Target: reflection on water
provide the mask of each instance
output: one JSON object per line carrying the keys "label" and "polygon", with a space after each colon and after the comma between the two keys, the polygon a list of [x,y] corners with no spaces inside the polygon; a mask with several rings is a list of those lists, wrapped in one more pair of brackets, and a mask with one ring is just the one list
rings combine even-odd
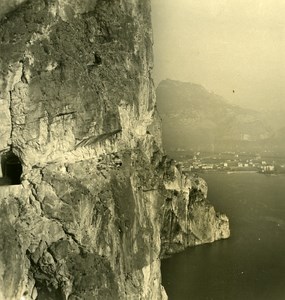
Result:
{"label": "reflection on water", "polygon": [[231,233],[231,239],[188,249],[162,262],[162,270],[163,282],[170,300],[203,299],[225,300],[246,299],[264,299],[277,300],[285,299],[285,176],[267,176],[260,174],[237,174],[207,173],[203,175],[209,186],[209,198],[218,211],[224,212],[230,217]]}

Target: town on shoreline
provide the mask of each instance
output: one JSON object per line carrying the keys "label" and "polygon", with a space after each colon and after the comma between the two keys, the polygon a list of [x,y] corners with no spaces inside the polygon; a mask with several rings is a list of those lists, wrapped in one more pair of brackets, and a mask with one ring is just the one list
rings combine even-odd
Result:
{"label": "town on shoreline", "polygon": [[178,150],[167,153],[176,160],[184,172],[215,172],[215,171],[232,173],[233,172],[257,172],[267,174],[285,174],[285,157],[277,153],[257,153],[235,152],[221,152],[217,153],[197,151]]}

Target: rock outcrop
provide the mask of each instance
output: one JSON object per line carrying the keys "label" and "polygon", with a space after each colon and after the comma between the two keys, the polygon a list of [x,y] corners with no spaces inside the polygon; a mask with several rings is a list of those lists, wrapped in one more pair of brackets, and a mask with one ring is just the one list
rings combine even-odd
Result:
{"label": "rock outcrop", "polygon": [[[195,198],[189,196],[200,185],[185,177],[162,153],[160,135],[160,126],[155,107],[155,96],[151,77],[152,65],[152,36],[150,14],[150,1],[128,0],[113,1],[97,0],[72,1],[58,0],[36,0],[32,1],[3,1],[2,5],[9,13],[1,15],[0,34],[0,114],[1,118],[0,131],[1,174],[0,193],[0,299],[11,300],[18,299],[167,299],[161,283],[160,266],[160,254],[169,251],[173,242],[180,241],[177,234],[169,235],[174,229],[171,214],[179,219],[183,240],[189,230],[195,235],[194,244],[222,237],[217,218],[212,207]],[[196,215],[190,224],[187,219],[191,212]],[[11,178],[10,174],[20,172],[19,179]],[[161,249],[161,229],[163,246],[167,251]],[[187,205],[187,213],[181,212]],[[183,246],[191,245],[182,241]]]}
{"label": "rock outcrop", "polygon": [[225,214],[217,213],[207,198],[207,184],[203,179],[194,174],[190,176],[182,173],[173,161],[168,161],[166,170],[164,173],[164,184],[165,192],[163,210],[163,219],[161,237],[162,257],[164,257],[183,250],[187,247],[208,243],[221,239],[225,239],[230,236],[229,223],[228,217]]}

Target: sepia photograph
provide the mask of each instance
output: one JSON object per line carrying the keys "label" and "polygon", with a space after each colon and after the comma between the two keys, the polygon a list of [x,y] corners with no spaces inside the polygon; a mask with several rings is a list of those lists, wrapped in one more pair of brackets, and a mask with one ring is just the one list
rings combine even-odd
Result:
{"label": "sepia photograph", "polygon": [[[176,300],[197,299],[209,300],[270,299],[280,300],[285,298],[284,220],[285,166],[285,40],[284,1],[258,0],[213,0],[209,1],[187,0],[152,0],[152,8],[154,39],[154,78],[156,86],[157,107],[162,120],[162,141],[166,153],[180,163],[183,172],[190,175],[196,173],[207,182],[208,190],[208,199],[215,209],[228,215],[231,232],[229,239],[202,246],[191,248],[162,261],[162,283],[170,299]],[[189,229],[201,243],[208,242],[205,238],[209,232],[218,231],[208,218],[209,225],[199,232],[191,224]],[[224,230],[223,238],[229,236]],[[214,232],[213,241],[218,236]],[[205,218],[204,212],[199,218]]]}
{"label": "sepia photograph", "polygon": [[28,0],[0,0],[0,291],[0,300],[285,300],[285,117],[285,2],[280,0]]}

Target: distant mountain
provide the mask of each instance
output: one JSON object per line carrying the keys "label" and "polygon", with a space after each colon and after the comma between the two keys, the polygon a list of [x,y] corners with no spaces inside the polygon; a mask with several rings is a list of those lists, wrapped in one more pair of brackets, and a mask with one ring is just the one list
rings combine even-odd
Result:
{"label": "distant mountain", "polygon": [[278,138],[275,132],[276,128],[270,124],[270,117],[264,112],[260,112],[235,106],[229,103],[222,97],[209,92],[202,85],[171,80],[164,80],[158,86],[156,91],[157,97],[157,105],[159,113],[162,119],[162,135],[164,146],[167,150],[173,150],[178,148],[185,149],[202,150],[231,151],[257,151],[262,150],[265,146],[270,148],[273,140]]}

